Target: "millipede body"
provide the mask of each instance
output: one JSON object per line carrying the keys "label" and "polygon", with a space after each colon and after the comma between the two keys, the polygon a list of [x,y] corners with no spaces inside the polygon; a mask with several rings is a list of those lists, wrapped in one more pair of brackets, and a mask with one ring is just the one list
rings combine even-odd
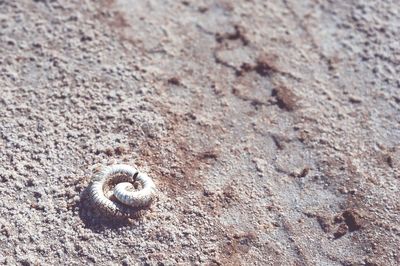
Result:
{"label": "millipede body", "polygon": [[[95,207],[104,212],[110,215],[117,216],[139,216],[144,209],[150,206],[156,194],[156,188],[154,183],[148,175],[140,172],[135,168],[131,166],[123,164],[118,164],[104,167],[95,177],[88,188],[89,198]],[[134,187],[133,185],[136,181],[140,183],[142,189],[135,191],[131,191]]]}

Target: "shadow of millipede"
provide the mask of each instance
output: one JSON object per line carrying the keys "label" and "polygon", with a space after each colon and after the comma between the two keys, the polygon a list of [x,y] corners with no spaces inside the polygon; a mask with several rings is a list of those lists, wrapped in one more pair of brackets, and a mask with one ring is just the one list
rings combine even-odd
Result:
{"label": "shadow of millipede", "polygon": [[123,227],[130,226],[133,220],[139,220],[142,218],[144,210],[142,209],[137,211],[137,216],[114,216],[103,211],[99,210],[97,206],[94,206],[89,196],[89,187],[87,187],[80,193],[80,200],[76,203],[75,208],[79,210],[79,216],[85,225],[85,227],[90,229],[95,232],[99,232],[103,231],[107,229],[117,229]]}

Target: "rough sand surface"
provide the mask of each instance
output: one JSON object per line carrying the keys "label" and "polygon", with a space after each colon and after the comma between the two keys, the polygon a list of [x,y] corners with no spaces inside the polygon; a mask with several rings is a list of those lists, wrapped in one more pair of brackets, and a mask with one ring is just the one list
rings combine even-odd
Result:
{"label": "rough sand surface", "polygon": [[[274,1],[171,1],[154,0],[132,1],[34,1],[0,1],[0,264],[45,265],[133,265],[137,264],[260,265],[400,265],[400,145],[400,6],[397,1],[384,0],[368,1],[357,0],[341,1],[290,0]],[[97,166],[125,162],[150,174],[159,189],[158,198],[143,218],[124,222],[96,219],[95,210],[86,207],[81,193],[88,185]]]}

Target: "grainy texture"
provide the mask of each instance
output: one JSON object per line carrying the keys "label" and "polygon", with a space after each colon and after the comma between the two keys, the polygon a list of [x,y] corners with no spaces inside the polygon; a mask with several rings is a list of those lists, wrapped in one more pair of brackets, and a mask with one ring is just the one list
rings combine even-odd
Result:
{"label": "grainy texture", "polygon": [[[400,6],[397,1],[381,0],[318,1],[314,0],[250,1],[223,0],[211,1],[122,0],[116,1],[21,1],[0,1],[0,264],[85,265],[177,264],[246,265],[400,265],[400,219],[399,183],[400,179],[400,79]],[[115,163],[135,165],[151,176],[159,189],[159,198],[144,217],[126,221],[102,221],[89,212],[85,213],[80,197],[95,172],[90,166]]]}

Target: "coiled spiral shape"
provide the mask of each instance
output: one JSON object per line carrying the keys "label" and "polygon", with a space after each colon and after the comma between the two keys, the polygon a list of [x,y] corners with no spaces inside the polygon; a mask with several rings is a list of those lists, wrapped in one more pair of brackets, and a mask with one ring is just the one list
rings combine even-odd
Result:
{"label": "coiled spiral shape", "polygon": [[[97,174],[88,188],[89,198],[92,202],[94,206],[110,215],[117,216],[138,216],[142,210],[150,206],[154,199],[156,194],[156,187],[153,181],[147,174],[139,172],[137,169],[131,166],[123,164],[118,164],[105,167]],[[137,180],[143,187],[137,191],[132,191],[133,185]]]}

